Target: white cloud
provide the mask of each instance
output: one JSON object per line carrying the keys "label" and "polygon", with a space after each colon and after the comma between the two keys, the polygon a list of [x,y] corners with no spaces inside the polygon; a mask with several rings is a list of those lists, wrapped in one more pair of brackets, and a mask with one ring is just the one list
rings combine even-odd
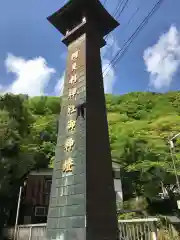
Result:
{"label": "white cloud", "polygon": [[177,73],[178,69],[180,66],[180,33],[175,26],[171,26],[168,32],[160,36],[160,37],[156,44],[148,48],[144,51],[144,56],[143,56],[146,67],[150,75],[150,80],[149,85],[159,90],[163,88],[168,88],[171,84],[173,80],[174,75]]}
{"label": "white cloud", "polygon": [[109,35],[106,41],[107,41],[106,49],[106,53],[109,49],[110,52],[108,53],[111,53],[112,57],[114,57],[120,49],[120,48],[117,41],[116,41],[115,37],[111,34],[112,35]]}
{"label": "white cloud", "polygon": [[21,94],[19,93],[27,94],[30,96],[34,96],[43,95],[45,89],[49,82],[52,75],[56,72],[55,69],[48,67],[48,66],[45,59],[41,57],[39,57],[29,60],[27,60],[21,57],[17,57],[11,54],[8,54],[6,60],[5,59],[5,64],[7,71],[13,73],[15,76],[15,80],[11,85],[4,88],[3,87],[3,92],[10,92],[14,94]]}
{"label": "white cloud", "polygon": [[111,61],[116,55],[120,49],[116,40],[113,36],[114,35],[109,35],[106,41],[107,41],[107,45],[103,48],[101,52],[102,56],[102,68],[104,75],[104,87],[105,93],[113,93],[113,89],[115,85],[117,79],[114,68],[111,62]]}
{"label": "white cloud", "polygon": [[115,84],[116,80],[116,77],[114,69],[111,64],[110,62],[111,61],[107,59],[103,59],[102,62],[102,71],[105,72],[104,79],[104,89],[105,93],[113,93],[113,88]]}
{"label": "white cloud", "polygon": [[61,96],[63,93],[64,85],[65,73],[65,71],[57,82],[54,89],[54,92],[56,96]]}

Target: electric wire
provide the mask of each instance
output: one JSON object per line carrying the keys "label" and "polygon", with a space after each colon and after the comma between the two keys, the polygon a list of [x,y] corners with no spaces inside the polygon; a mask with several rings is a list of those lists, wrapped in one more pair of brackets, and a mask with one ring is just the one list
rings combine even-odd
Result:
{"label": "electric wire", "polygon": [[[119,12],[124,1],[124,0],[120,0],[114,11],[112,15],[115,19],[116,17],[117,13],[119,16]],[[107,35],[106,35],[104,39],[107,40],[108,36],[109,38],[110,33]],[[130,0],[125,0],[127,1],[128,1]]]}
{"label": "electric wire", "polygon": [[[119,2],[118,6],[117,6],[114,14],[113,15],[114,19],[115,18],[119,18],[120,16],[123,12],[127,5],[129,1],[130,0],[125,0],[125,3],[124,0],[123,0]],[[106,37],[105,35],[105,40],[107,40],[108,36],[109,38],[110,32]],[[124,3],[124,4],[121,10],[120,9],[123,3]],[[116,17],[117,13],[119,15]],[[112,43],[110,47],[113,45]]]}
{"label": "electric wire", "polygon": [[124,55],[127,51],[129,47],[136,38],[142,29],[145,27],[149,20],[152,16],[160,7],[164,1],[165,0],[160,0],[158,1],[157,1],[153,8],[151,10],[148,14],[136,29],[132,35],[130,37],[123,45],[122,47],[111,61],[103,72],[103,77],[105,77],[109,71],[110,66],[114,67],[117,63]]}
{"label": "electric wire", "polygon": [[123,4],[123,2],[126,0],[120,0],[112,15],[115,19],[116,17],[116,16],[119,12],[120,9]]}
{"label": "electric wire", "polygon": [[[164,0],[159,0],[154,6],[153,8],[140,24],[133,34],[130,37],[125,43],[123,46],[113,59],[109,64],[109,65],[113,64],[111,63],[118,60],[117,58],[117,60],[114,58],[118,57],[118,56],[123,50],[126,51],[126,48],[127,48],[126,45],[130,40],[130,42],[128,46],[130,45],[135,38],[142,29],[148,22],[149,18],[157,11],[161,4]],[[107,66],[107,68],[103,71],[105,72],[108,67],[109,69],[109,66]],[[124,48],[124,46],[125,48],[126,46],[125,50]],[[123,51],[122,55],[124,53]]]}
{"label": "electric wire", "polygon": [[[136,15],[140,9],[140,5],[139,7],[137,7],[135,11],[131,16],[127,23],[127,25],[126,23],[123,27],[123,29],[127,29],[127,28],[133,19]],[[113,46],[113,42],[110,46],[111,48]],[[107,39],[105,36],[105,41]],[[142,6],[144,2],[145,3],[144,1],[142,4]],[[121,33],[122,33],[122,32],[121,31]],[[107,35],[107,37],[108,37],[108,36]],[[103,57],[104,57],[104,56],[103,55]]]}
{"label": "electric wire", "polygon": [[126,0],[121,10],[118,14],[118,15],[114,17],[118,19],[123,12],[127,5],[129,1],[130,0]]}

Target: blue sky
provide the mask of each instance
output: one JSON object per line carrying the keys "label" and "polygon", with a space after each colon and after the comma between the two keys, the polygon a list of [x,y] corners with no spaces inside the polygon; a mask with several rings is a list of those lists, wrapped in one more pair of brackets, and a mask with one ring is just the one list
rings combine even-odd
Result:
{"label": "blue sky", "polygon": [[[180,72],[180,17],[179,13],[180,5],[180,0],[164,0],[159,10],[154,14],[145,27],[139,34],[122,59],[115,66],[109,65],[112,58],[122,47],[124,42],[128,39],[151,9],[157,0],[129,0],[128,5],[118,19],[121,25],[109,36],[107,46],[102,49],[102,57],[103,69],[109,66],[107,75],[104,80],[106,93],[121,94],[134,91],[157,91],[161,92],[175,90],[179,90],[180,86],[180,82],[179,78]],[[49,95],[60,95],[62,87],[65,67],[67,50],[61,41],[61,34],[45,19],[63,5],[65,1],[55,0],[33,0],[29,1],[19,0],[15,1],[9,0],[2,0],[0,3],[0,28],[1,32],[0,39],[0,92],[25,93],[31,96],[44,94]],[[105,8],[112,14],[120,0],[107,0]],[[128,22],[138,7],[139,9],[129,25]]]}

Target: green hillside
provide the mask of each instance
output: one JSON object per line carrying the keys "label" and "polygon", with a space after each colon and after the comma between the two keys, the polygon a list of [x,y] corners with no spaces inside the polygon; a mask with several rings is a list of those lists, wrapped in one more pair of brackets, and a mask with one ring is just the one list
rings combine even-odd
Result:
{"label": "green hillside", "polygon": [[[174,172],[168,144],[168,137],[180,132],[180,92],[170,92],[165,94],[161,94],[146,92],[137,92],[128,94],[121,96],[106,95],[110,139],[112,158],[121,163],[123,187],[125,199],[142,195],[150,198],[157,196],[157,193],[161,191],[162,184],[168,189],[175,183]],[[9,200],[13,197],[28,171],[53,165],[54,156],[57,134],[57,124],[60,108],[60,99],[56,97],[39,97],[29,98],[23,95],[16,96],[12,95],[6,95],[0,97],[0,148],[1,152],[0,173],[0,181],[1,187],[0,191],[1,201],[5,198],[7,203],[7,194]],[[180,174],[179,145],[177,140],[176,145],[176,163],[179,176]]]}

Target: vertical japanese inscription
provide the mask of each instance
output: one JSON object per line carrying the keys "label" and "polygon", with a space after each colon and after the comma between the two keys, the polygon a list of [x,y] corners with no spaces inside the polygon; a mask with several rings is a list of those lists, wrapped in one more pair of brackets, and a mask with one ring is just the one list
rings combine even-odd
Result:
{"label": "vertical japanese inscription", "polygon": [[[77,63],[76,61],[79,55],[79,51],[78,50],[74,52],[73,52],[71,56],[71,63],[72,61],[71,70],[71,74],[69,78],[68,82],[70,86],[68,90],[68,99],[71,100],[76,99],[77,93],[77,88],[74,86],[77,82],[77,76],[76,72],[77,68]],[[70,157],[64,161],[63,164],[62,170],[66,173],[73,172],[74,160]],[[73,138],[71,137],[67,139],[64,145],[64,151],[67,153],[72,152],[75,145],[75,142]],[[67,131],[72,133],[75,129],[76,125],[76,121],[71,119],[68,119],[67,126]],[[76,112],[76,109],[74,105],[69,105],[67,108],[67,112],[68,118],[71,117],[72,114]]]}

